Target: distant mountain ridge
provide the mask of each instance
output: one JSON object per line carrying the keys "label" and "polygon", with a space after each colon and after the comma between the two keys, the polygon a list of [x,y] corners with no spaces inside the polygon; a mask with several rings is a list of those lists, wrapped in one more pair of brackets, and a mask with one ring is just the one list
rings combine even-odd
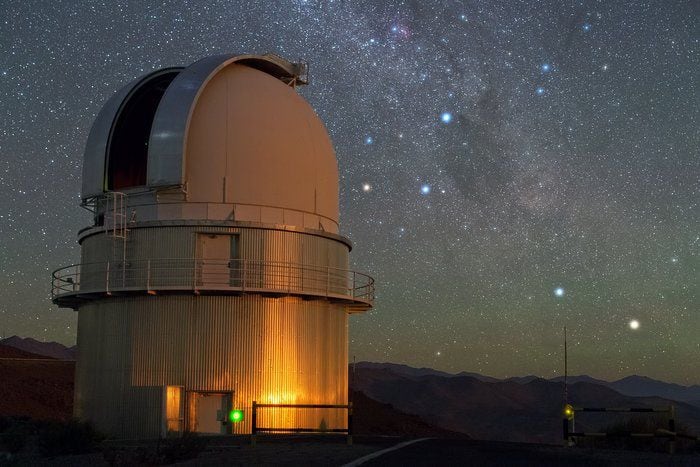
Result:
{"label": "distant mountain ridge", "polygon": [[53,358],[61,360],[75,360],[77,353],[77,346],[67,347],[62,344],[55,342],[43,342],[29,337],[23,338],[16,335],[0,340],[0,345],[11,347],[34,354]]}
{"label": "distant mountain ridge", "polygon": [[[412,367],[404,364],[398,364],[386,362],[382,363],[362,361],[355,364],[358,369],[385,369],[401,375],[413,377],[420,377],[429,375],[434,376],[448,377],[467,376],[475,378],[481,381],[490,382],[501,381],[496,378],[479,374],[470,372],[463,372],[456,374],[441,371],[430,368],[423,367],[419,368]],[[353,369],[353,364],[350,364],[351,370]]]}
{"label": "distant mountain ridge", "polygon": [[[685,386],[673,383],[669,383],[642,376],[634,375],[610,382],[594,378],[587,375],[575,375],[567,378],[569,384],[583,382],[608,387],[626,396],[643,397],[658,397],[688,403],[700,407],[700,385]],[[429,368],[414,368],[404,364],[366,362],[356,363],[357,368],[372,369],[385,369],[404,376],[417,377],[430,375],[450,378],[468,376],[484,382],[512,382],[520,384],[526,384],[536,380],[555,382],[563,382],[563,376],[547,379],[531,375],[501,379],[470,372],[462,372],[455,374]]]}
{"label": "distant mountain ridge", "polygon": [[[420,369],[419,374],[407,375],[400,372],[412,372],[401,366],[392,368],[386,365],[358,365],[349,380],[354,391],[361,391],[374,400],[391,405],[401,412],[417,415],[430,424],[454,431],[465,433],[476,439],[546,443],[561,443],[561,426],[564,388],[562,383],[538,378],[525,382],[515,380],[483,381],[471,376],[432,374],[426,369]],[[569,384],[568,401],[576,406],[591,407],[645,407],[650,408],[676,406],[676,421],[693,432],[700,433],[700,408],[684,403],[658,397],[636,397],[623,395],[609,387],[584,381]],[[583,431],[599,431],[628,418],[629,414],[609,413],[582,413],[576,417],[577,428]]]}

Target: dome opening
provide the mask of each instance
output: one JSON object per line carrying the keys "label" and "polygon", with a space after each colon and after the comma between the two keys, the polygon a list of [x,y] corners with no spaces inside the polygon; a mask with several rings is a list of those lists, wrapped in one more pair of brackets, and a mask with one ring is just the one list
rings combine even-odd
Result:
{"label": "dome opening", "polygon": [[110,191],[133,187],[146,185],[147,179],[148,145],[154,117],[159,104],[167,88],[180,71],[170,71],[165,73],[156,75],[138,87],[126,100],[119,112],[112,127],[108,145],[107,158],[106,189]]}

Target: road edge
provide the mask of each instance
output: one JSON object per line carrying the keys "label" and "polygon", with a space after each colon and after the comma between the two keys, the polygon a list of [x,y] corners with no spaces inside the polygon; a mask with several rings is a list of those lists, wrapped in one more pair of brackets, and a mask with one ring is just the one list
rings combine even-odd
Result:
{"label": "road edge", "polygon": [[343,465],[340,467],[355,467],[361,465],[370,460],[374,459],[383,455],[389,452],[401,449],[412,444],[428,440],[433,438],[420,438],[400,443],[388,448],[369,454],[350,462]]}

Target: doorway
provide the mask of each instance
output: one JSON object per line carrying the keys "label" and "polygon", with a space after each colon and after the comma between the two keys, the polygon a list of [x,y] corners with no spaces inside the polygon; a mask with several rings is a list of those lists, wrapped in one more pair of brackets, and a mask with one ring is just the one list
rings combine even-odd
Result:
{"label": "doorway", "polygon": [[239,234],[210,234],[200,233],[198,237],[198,255],[200,260],[198,274],[198,286],[224,286],[241,287],[242,267],[239,254]]}
{"label": "doorway", "polygon": [[189,431],[204,434],[214,435],[227,434],[231,432],[228,420],[228,415],[231,409],[233,397],[231,392],[201,392],[193,391],[189,393],[188,427]]}

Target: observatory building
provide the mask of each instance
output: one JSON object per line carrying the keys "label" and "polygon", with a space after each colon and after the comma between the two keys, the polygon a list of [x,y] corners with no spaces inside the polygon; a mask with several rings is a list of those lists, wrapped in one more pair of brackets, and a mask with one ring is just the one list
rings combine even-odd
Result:
{"label": "observatory building", "polygon": [[[118,91],[102,108],[91,129],[84,154],[82,205],[94,213],[94,224],[79,231],[82,262],[53,272],[53,302],[78,311],[78,354],[75,391],[75,417],[92,422],[102,432],[118,438],[150,438],[192,432],[220,434],[251,432],[251,403],[344,405],[348,403],[348,314],[369,310],[374,299],[374,280],[349,268],[350,241],[339,234],[338,171],[333,145],[321,120],[295,89],[306,82],[306,65],[287,61],[273,55],[228,55],[205,58],[187,67],[163,69],[141,77]],[[318,427],[331,430],[347,427],[347,410],[278,408],[259,411],[257,425],[280,428]],[[243,420],[233,424],[226,415],[242,409]]]}

